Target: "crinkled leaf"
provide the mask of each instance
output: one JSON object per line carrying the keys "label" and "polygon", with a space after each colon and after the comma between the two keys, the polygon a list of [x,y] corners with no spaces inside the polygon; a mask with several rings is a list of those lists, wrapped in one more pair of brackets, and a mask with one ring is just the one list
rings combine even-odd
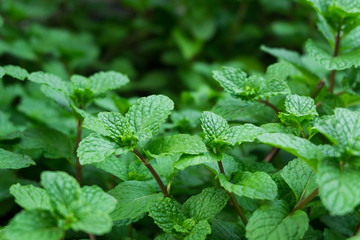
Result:
{"label": "crinkled leaf", "polygon": [[308,140],[288,134],[278,133],[267,133],[259,136],[258,135],[258,139],[262,142],[270,145],[276,147],[280,148],[306,161],[312,168],[316,169],[318,160],[322,157],[322,153],[318,150],[317,146],[312,143]]}
{"label": "crinkled leaf", "polygon": [[16,169],[25,168],[35,164],[35,163],[29,156],[17,153],[10,152],[0,148],[0,169]]}
{"label": "crinkled leaf", "polygon": [[93,186],[85,186],[81,188],[81,199],[85,201],[89,207],[90,207],[94,210],[99,211],[103,213],[109,213],[113,211],[115,207],[117,202],[115,198],[110,195],[106,193],[99,187],[95,185]]}
{"label": "crinkled leaf", "polygon": [[24,80],[29,74],[27,70],[18,66],[12,65],[5,65],[7,66],[3,66],[3,71],[4,69],[5,74],[17,79],[22,80]]}
{"label": "crinkled leaf", "polygon": [[94,93],[99,94],[104,93],[110,90],[119,88],[129,82],[129,78],[125,75],[114,71],[109,71],[105,72],[99,72],[89,77],[91,88],[91,89]]}
{"label": "crinkled leaf", "polygon": [[215,141],[218,139],[222,140],[226,137],[229,126],[226,120],[220,116],[214,113],[206,111],[202,113],[201,118],[201,126],[205,134],[206,138],[210,140],[211,141]]}
{"label": "crinkled leaf", "polygon": [[138,137],[140,141],[144,141],[156,134],[161,124],[164,123],[171,111],[175,107],[173,101],[167,97],[163,95],[150,95],[152,96],[145,97],[138,99],[136,103],[131,107],[125,116],[134,130],[136,136]]}
{"label": "crinkled leaf", "polygon": [[129,150],[127,148],[123,148],[116,143],[111,141],[107,138],[103,136],[93,133],[88,136],[80,142],[77,152],[78,157],[81,164],[88,164],[105,161],[109,157],[115,154],[120,154],[125,153]]}
{"label": "crinkled leaf", "polygon": [[50,210],[51,208],[50,201],[49,197],[47,193],[44,189],[30,185],[23,186],[18,183],[19,184],[12,185],[10,189],[10,192],[15,198],[16,203],[20,205],[23,208],[28,210],[35,209],[41,209]]}
{"label": "crinkled leaf", "polygon": [[159,155],[162,154],[184,153],[185,154],[197,154],[202,153],[207,151],[205,144],[202,142],[201,138],[197,136],[193,136],[186,134],[177,134],[175,135],[167,136],[156,139],[152,141],[147,145],[147,149],[153,154]]}
{"label": "crinkled leaf", "polygon": [[64,81],[60,78],[55,75],[49,73],[39,72],[41,71],[37,72],[34,72],[29,75],[28,79],[31,81],[47,86],[55,90],[61,91],[65,93],[65,94],[69,94],[69,83]]}
{"label": "crinkled leaf", "polygon": [[306,42],[306,43],[305,47],[310,56],[311,56],[320,64],[328,70],[342,70],[347,69],[352,67],[356,67],[360,66],[360,48],[356,49],[356,50],[345,53],[343,53],[335,57],[334,57],[329,53],[325,50],[317,45],[315,42],[310,39]]}
{"label": "crinkled leaf", "polygon": [[23,211],[15,216],[11,221],[7,228],[5,233],[6,237],[12,240],[25,240],[23,239],[32,240],[37,240],[41,239],[52,240],[58,240],[64,237],[64,231],[58,225],[56,218],[50,212],[46,210],[35,209],[33,210],[27,210]]}
{"label": "crinkled leaf", "polygon": [[292,65],[286,62],[280,62],[271,65],[267,68],[265,77],[267,80],[276,79],[280,81],[285,81],[289,75],[290,76],[293,73],[294,69]]}
{"label": "crinkled leaf", "polygon": [[356,206],[360,203],[360,171],[356,168],[346,165],[340,168],[339,163],[332,161],[321,161],[318,168],[317,181],[319,185],[319,189],[320,197],[325,207],[329,210],[332,215],[344,215],[353,211]]}
{"label": "crinkled leaf", "polygon": [[211,233],[211,227],[209,223],[205,220],[201,220],[193,227],[191,231],[184,239],[185,240],[205,240],[207,235]]}
{"label": "crinkled leaf", "polygon": [[160,198],[162,199],[158,199],[151,204],[150,203],[149,210],[149,216],[153,218],[155,223],[164,231],[169,233],[174,231],[174,226],[177,225],[181,226],[185,219],[185,217],[181,210],[181,208],[179,204],[174,200],[170,198]]}
{"label": "crinkled leaf", "polygon": [[231,127],[228,132],[228,141],[233,144],[231,145],[240,144],[244,142],[252,142],[260,135],[266,132],[266,131],[261,128],[251,124],[245,124],[240,126]]}
{"label": "crinkled leaf", "polygon": [[79,185],[75,179],[68,174],[64,172],[56,172],[44,171],[41,175],[41,183],[47,192],[49,196],[51,204],[58,211],[65,216],[71,215],[71,207],[79,198],[81,193]]}
{"label": "crinkled leaf", "polygon": [[314,170],[310,166],[300,159],[294,159],[287,164],[281,171],[281,176],[293,191],[296,197],[296,200],[299,200],[300,197],[306,198],[309,194],[315,190],[317,186],[316,183]]}
{"label": "crinkled leaf", "polygon": [[205,220],[210,220],[218,214],[226,205],[229,199],[229,197],[225,191],[221,189],[211,188],[206,188],[199,194],[190,197],[183,205],[183,210],[186,215],[192,218],[196,221]]}
{"label": "crinkled leaf", "polygon": [[220,185],[228,191],[233,193],[239,196],[244,196],[253,199],[263,199],[274,200],[277,195],[277,186],[275,182],[271,178],[269,175],[263,172],[253,172],[255,173],[247,172],[241,172],[236,175],[233,183],[229,182],[225,176],[221,174],[219,176]]}
{"label": "crinkled leaf", "polygon": [[81,207],[74,209],[72,209],[73,211],[74,216],[76,217],[76,221],[71,224],[71,228],[76,231],[82,231],[93,234],[100,235],[110,232],[112,228],[112,220],[110,216],[106,213],[90,208],[81,206]]}
{"label": "crinkled leaf", "polygon": [[199,155],[191,156],[193,155],[188,155],[181,157],[178,161],[173,164],[174,168],[181,170],[182,170],[188,167],[198,165],[207,163],[216,162],[220,160],[218,156],[217,156],[213,153],[209,152],[205,152],[205,153]]}
{"label": "crinkled leaf", "polygon": [[289,208],[285,201],[276,200],[276,201],[271,202],[264,205],[254,212],[249,221],[246,227],[246,237],[250,240],[280,239],[295,240],[302,239],[309,226],[309,220],[306,213],[300,210],[296,211],[289,217]]}
{"label": "crinkled leaf", "polygon": [[113,196],[117,200],[117,204],[115,210],[111,214],[113,220],[117,220],[128,219],[133,220],[137,219],[145,214],[148,210],[148,205],[160,197],[151,185],[145,182],[135,181],[127,181],[121,183],[107,193]]}

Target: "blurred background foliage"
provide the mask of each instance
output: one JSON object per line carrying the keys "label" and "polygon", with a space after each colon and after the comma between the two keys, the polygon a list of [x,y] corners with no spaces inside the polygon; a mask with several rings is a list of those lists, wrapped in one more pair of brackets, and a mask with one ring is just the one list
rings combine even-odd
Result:
{"label": "blurred background foliage", "polygon": [[302,52],[302,46],[306,39],[315,37],[316,14],[309,7],[296,1],[282,0],[118,0],[2,0],[0,4],[1,15],[0,26],[0,62],[22,66],[30,71],[42,70],[56,74],[67,80],[71,74],[82,74],[86,76],[100,70],[114,70],[127,74],[132,82],[124,91],[123,96],[146,95],[154,93],[164,93],[178,101],[181,96],[183,104],[197,105],[205,110],[204,101],[216,97],[216,93],[211,90],[219,87],[211,77],[211,70],[216,69],[223,65],[239,66],[250,73],[264,72],[266,66],[276,60],[259,49],[261,44],[273,47],[281,47]]}

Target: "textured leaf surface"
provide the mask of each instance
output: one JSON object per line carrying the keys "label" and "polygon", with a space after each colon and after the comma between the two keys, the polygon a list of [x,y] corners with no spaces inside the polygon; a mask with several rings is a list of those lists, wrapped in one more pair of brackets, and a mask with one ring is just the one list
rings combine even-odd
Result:
{"label": "textured leaf surface", "polygon": [[133,128],[136,135],[140,140],[144,141],[152,135],[156,134],[161,124],[164,123],[171,111],[175,107],[173,101],[167,97],[163,95],[152,95],[150,96],[141,98],[130,108],[125,117],[127,118],[130,124]]}
{"label": "textured leaf surface", "polygon": [[42,239],[53,240],[57,240],[61,239],[64,235],[64,231],[58,227],[56,218],[47,210],[27,210],[23,211],[14,217],[11,221],[9,225],[6,229],[5,235],[12,240],[21,240],[25,239],[30,240],[37,240]]}
{"label": "textured leaf surface", "polygon": [[108,91],[114,89],[116,89],[128,83],[129,81],[128,77],[126,75],[113,71],[109,71],[107,72],[99,72],[89,77],[91,88],[94,92],[98,94],[107,92]]}
{"label": "textured leaf surface", "polygon": [[319,185],[319,189],[320,197],[325,207],[329,210],[332,215],[343,215],[352,212],[356,206],[360,203],[360,171],[357,169],[350,166],[346,165],[342,168],[335,162],[326,161],[328,162],[321,162],[319,165],[317,179]]}
{"label": "textured leaf surface", "polygon": [[110,134],[111,137],[115,139],[119,138],[121,136],[126,136],[130,135],[134,132],[133,131],[130,124],[127,120],[121,113],[111,112],[100,112],[98,116],[100,120],[104,125],[106,129]]}
{"label": "textured leaf surface", "polygon": [[16,203],[20,205],[23,208],[28,210],[35,209],[39,209],[50,210],[51,208],[50,201],[49,197],[47,193],[44,189],[30,185],[23,186],[18,183],[19,184],[12,185],[10,189],[10,192],[15,198]]}
{"label": "textured leaf surface", "polygon": [[35,163],[29,156],[21,154],[10,152],[0,148],[0,169],[18,169],[28,167],[32,165],[35,165]]}
{"label": "textured leaf surface", "polygon": [[310,39],[306,42],[306,43],[305,47],[307,52],[320,64],[328,70],[342,70],[347,69],[351,67],[356,67],[360,66],[360,48],[350,52],[341,54],[341,55],[334,57],[331,55],[326,51],[317,45],[316,46],[315,42]]}
{"label": "textured leaf surface", "polygon": [[170,198],[161,198],[154,202],[149,206],[149,215],[153,218],[155,223],[164,231],[169,233],[173,231],[174,230],[174,226],[177,225],[181,226],[185,219],[185,217],[181,210],[180,205],[174,200]]}
{"label": "textured leaf surface", "polygon": [[281,171],[281,176],[293,191],[298,201],[304,191],[303,198],[305,198],[312,192],[316,189],[317,185],[316,186],[315,175],[314,170],[310,166],[300,159],[294,159],[287,164]]}
{"label": "textured leaf surface", "polygon": [[193,136],[186,134],[178,134],[176,135],[166,136],[154,140],[149,143],[147,147],[149,151],[153,154],[157,154],[158,155],[164,153],[178,153],[193,154],[197,154],[202,153],[207,151],[205,144],[202,142],[201,138],[197,136]]}
{"label": "textured leaf surface", "polygon": [[114,211],[111,215],[113,220],[129,219],[133,220],[143,216],[148,210],[148,205],[152,203],[155,199],[160,198],[160,195],[156,193],[152,186],[145,182],[135,181],[127,181],[121,183],[113,189],[109,191],[109,194],[113,196],[118,202]]}
{"label": "textured leaf surface", "polygon": [[309,220],[306,213],[300,210],[289,216],[289,210],[287,204],[283,201],[278,200],[264,205],[254,212],[249,221],[246,227],[246,237],[250,240],[282,239],[291,240],[295,240],[302,239],[304,235],[308,228]]}
{"label": "textured leaf surface", "polygon": [[228,141],[232,143],[233,145],[238,144],[240,144],[244,142],[252,142],[260,135],[266,132],[266,131],[261,128],[251,124],[246,124],[239,126],[231,127],[228,132]]}
{"label": "textured leaf surface", "polygon": [[117,202],[115,198],[110,195],[106,193],[99,187],[95,185],[93,186],[85,186],[81,188],[81,199],[85,201],[91,208],[97,211],[104,213],[109,213],[113,211],[115,207]]}
{"label": "textured leaf surface", "polygon": [[228,92],[234,95],[243,95],[246,88],[245,83],[247,79],[247,74],[243,71],[240,69],[235,68],[231,67],[223,67],[222,69],[217,71],[213,71],[213,78],[220,83],[221,86]]}
{"label": "textured leaf surface", "polygon": [[312,168],[316,169],[318,159],[322,156],[316,145],[305,139],[294,136],[289,134],[275,133],[267,133],[259,136],[258,139],[262,142],[270,145],[276,147],[280,148],[306,161]]}
{"label": "textured leaf surface", "polygon": [[206,188],[199,194],[193,196],[188,199],[183,205],[183,211],[186,215],[192,217],[195,221],[206,220],[210,220],[218,214],[226,205],[229,199],[229,197],[225,191],[221,189],[211,188]]}
{"label": "textured leaf surface", "polygon": [[244,196],[253,199],[263,199],[274,200],[277,195],[277,186],[275,182],[271,178],[269,175],[263,172],[253,172],[255,173],[247,172],[239,172],[234,179],[234,183],[229,182],[225,176],[221,174],[219,176],[220,185],[228,191],[233,193],[239,196]]}
{"label": "textured leaf surface", "polygon": [[212,140],[223,139],[226,137],[229,126],[226,120],[220,116],[214,113],[206,111],[202,113],[201,118],[201,126],[205,134],[207,139]]}
{"label": "textured leaf surface", "polygon": [[104,161],[112,155],[117,154],[121,154],[129,151],[125,148],[121,148],[118,144],[107,139],[107,138],[97,134],[91,134],[81,141],[78,148],[77,153],[81,164],[87,164],[99,162]]}
{"label": "textured leaf surface", "polygon": [[266,71],[266,79],[270,80],[272,79],[276,79],[280,81],[285,81],[289,75],[290,76],[294,71],[294,67],[293,69],[292,65],[286,62],[278,62],[280,63],[276,63],[269,66]]}
{"label": "textured leaf surface", "polygon": [[24,80],[29,74],[27,70],[18,66],[10,65],[5,65],[7,66],[3,66],[3,71],[4,69],[5,74],[17,79],[22,80]]}
{"label": "textured leaf surface", "polygon": [[44,171],[41,175],[41,183],[47,192],[49,196],[51,204],[61,213],[65,215],[71,214],[69,209],[71,208],[72,204],[78,200],[80,196],[80,187],[76,180],[68,174],[64,172],[56,172]]}
{"label": "textured leaf surface", "polygon": [[185,240],[205,240],[207,235],[211,233],[211,228],[210,224],[206,221],[205,220],[201,220],[195,225],[191,231],[184,239]]}
{"label": "textured leaf surface", "polygon": [[177,169],[182,170],[190,166],[193,166],[207,163],[216,162],[220,159],[214,154],[209,152],[207,152],[200,155],[192,156],[185,156],[180,158],[179,161],[175,162],[173,166]]}
{"label": "textured leaf surface", "polygon": [[72,224],[72,229],[76,231],[82,231],[93,234],[100,235],[110,232],[112,227],[112,220],[110,216],[104,212],[96,211],[96,209],[89,208],[83,207],[79,207],[81,208],[73,209],[74,216],[75,215],[77,221],[73,223]]}
{"label": "textured leaf surface", "polygon": [[34,72],[30,74],[28,78],[29,80],[49,87],[56,90],[61,91],[67,94],[69,94],[69,84],[66,82],[65,82],[60,78],[55,75],[49,73],[39,72]]}

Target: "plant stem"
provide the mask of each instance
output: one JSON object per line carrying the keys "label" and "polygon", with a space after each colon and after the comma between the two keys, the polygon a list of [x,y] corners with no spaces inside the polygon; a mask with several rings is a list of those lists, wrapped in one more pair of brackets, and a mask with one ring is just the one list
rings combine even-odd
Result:
{"label": "plant stem", "polygon": [[128,229],[128,237],[132,239],[133,231],[133,223],[130,223]]}
{"label": "plant stem", "polygon": [[316,98],[316,97],[320,92],[324,86],[325,85],[325,81],[323,78],[316,86],[314,90],[311,92],[310,97],[314,99]]}
{"label": "plant stem", "polygon": [[294,212],[301,209],[307,204],[311,201],[318,195],[319,191],[319,190],[317,187],[312,193],[303,200],[297,204],[295,208],[293,209],[289,215],[291,216]]}
{"label": "plant stem", "polygon": [[258,99],[257,101],[264,104],[269,107],[273,109],[278,115],[280,111],[279,110],[276,106],[272,104],[268,101],[266,100]]}
{"label": "plant stem", "polygon": [[358,232],[360,228],[360,222],[359,222],[356,227],[354,231],[353,236],[357,235]]}
{"label": "plant stem", "polygon": [[[236,211],[240,217],[245,226],[246,226],[248,222],[244,213],[242,209],[238,203],[234,194],[227,191],[228,195],[230,196],[230,200],[232,204],[233,207]],[[218,164],[220,172],[221,173],[225,175],[225,173],[223,165],[221,161],[222,160],[218,161]]]}
{"label": "plant stem", "polygon": [[[337,31],[335,42],[335,44],[333,56],[334,57],[338,56],[338,54],[341,38],[340,33],[341,35],[341,29],[342,23],[339,23],[339,25]],[[335,84],[335,82],[336,70],[332,70],[330,74],[329,81],[329,92],[332,93],[333,93],[334,88]]]}
{"label": "plant stem", "polygon": [[169,197],[169,193],[168,193],[167,189],[163,183],[161,179],[157,173],[153,168],[147,161],[145,157],[135,148],[134,147],[133,152],[145,166],[146,166],[153,176],[158,184],[161,190],[165,197]]}
{"label": "plant stem", "polygon": [[82,126],[82,122],[80,118],[78,118],[77,121],[77,135],[75,147],[76,163],[75,169],[76,173],[76,179],[80,186],[81,186],[82,174],[82,167],[80,163],[79,159],[77,155],[77,151],[79,144],[81,140]]}
{"label": "plant stem", "polygon": [[94,235],[90,233],[88,234],[90,239],[91,240],[96,240],[96,239],[95,235]]}
{"label": "plant stem", "polygon": [[276,147],[273,147],[269,153],[267,155],[264,160],[266,162],[271,162],[274,157],[276,156],[280,149]]}

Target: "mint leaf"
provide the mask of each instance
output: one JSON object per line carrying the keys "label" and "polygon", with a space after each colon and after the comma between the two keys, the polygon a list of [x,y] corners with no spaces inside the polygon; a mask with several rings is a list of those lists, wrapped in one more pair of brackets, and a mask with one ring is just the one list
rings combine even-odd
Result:
{"label": "mint leaf", "polygon": [[10,189],[10,193],[15,197],[15,202],[25,209],[29,210],[34,209],[39,209],[50,210],[51,208],[50,201],[49,197],[47,193],[44,189],[30,185],[23,186],[18,183],[19,184],[12,185]]}
{"label": "mint leaf", "polygon": [[342,70],[347,69],[352,67],[356,67],[360,66],[360,48],[357,49],[353,51],[347,53],[343,53],[338,56],[334,57],[329,53],[322,48],[318,46],[315,42],[310,39],[306,42],[306,43],[305,47],[310,56],[311,56],[320,64],[328,70]]}
{"label": "mint leaf", "polygon": [[280,239],[284,239],[295,240],[302,239],[309,226],[309,220],[306,213],[300,210],[289,216],[289,209],[288,205],[283,201],[277,200],[264,205],[254,212],[249,221],[246,227],[246,237],[250,240]]}
{"label": "mint leaf", "polygon": [[95,94],[99,94],[104,93],[110,90],[116,89],[128,83],[129,81],[128,77],[126,75],[113,71],[109,71],[107,72],[99,72],[89,77],[91,88],[91,89]]}
{"label": "mint leaf", "polygon": [[280,62],[271,65],[267,68],[265,78],[268,80],[275,79],[281,81],[286,81],[286,80],[294,71],[294,69],[291,64],[290,64],[286,62]]}
{"label": "mint leaf", "polygon": [[280,148],[306,161],[312,168],[316,169],[317,165],[318,159],[322,157],[322,155],[319,151],[316,145],[305,139],[288,134],[278,133],[267,133],[259,136],[258,135],[258,139],[262,142],[270,145],[276,147]]}
{"label": "mint leaf", "polygon": [[44,171],[41,175],[41,183],[45,189],[48,194],[52,206],[64,216],[68,216],[72,214],[70,209],[74,202],[76,202],[79,198],[81,193],[79,185],[73,177],[64,172],[56,172]]}
{"label": "mint leaf", "polygon": [[218,156],[213,153],[209,152],[205,152],[205,153],[199,155],[193,156],[189,155],[181,157],[178,161],[173,164],[174,168],[181,170],[182,170],[188,167],[198,165],[207,163],[216,162],[220,160]]}
{"label": "mint leaf", "polygon": [[211,188],[206,188],[199,194],[190,197],[183,205],[183,211],[186,215],[192,217],[195,221],[206,220],[210,220],[218,214],[226,205],[229,199],[229,197],[225,191],[221,189]]}
{"label": "mint leaf", "polygon": [[217,141],[218,139],[221,141],[226,138],[229,128],[229,126],[226,120],[220,116],[214,113],[210,112],[203,112],[201,116],[201,126],[205,134],[206,138],[210,140],[211,141]]}
{"label": "mint leaf", "polygon": [[10,152],[0,148],[0,169],[16,169],[25,168],[35,164],[35,163],[29,156],[21,154]]}
{"label": "mint leaf", "polygon": [[109,214],[113,211],[115,207],[117,202],[115,198],[108,194],[103,191],[100,187],[96,186],[85,186],[81,188],[81,194],[80,198],[86,202],[88,206],[92,208],[92,209],[100,212]]}
{"label": "mint leaf", "polygon": [[280,113],[279,116],[280,120],[285,124],[290,125],[301,127],[303,123],[310,121],[314,116],[318,116],[318,113],[317,113],[315,104],[313,99],[309,97],[294,95],[288,95],[286,98],[285,103],[286,113]]}
{"label": "mint leaf", "polygon": [[295,195],[297,202],[301,196],[305,198],[316,189],[317,185],[316,186],[315,175],[314,170],[310,166],[300,159],[294,159],[287,164],[281,171],[281,176],[293,191]]}
{"label": "mint leaf", "polygon": [[325,207],[329,210],[332,215],[344,215],[353,211],[356,206],[360,204],[360,172],[358,169],[348,165],[341,167],[339,165],[336,161],[321,161],[318,168],[317,181],[319,185],[319,192],[321,200]]}
{"label": "mint leaf", "polygon": [[5,74],[5,70],[3,69],[4,68],[0,66],[0,80]]}
{"label": "mint leaf", "polygon": [[119,154],[126,153],[129,149],[123,148],[116,143],[111,141],[107,138],[103,136],[93,133],[88,136],[81,141],[78,148],[77,153],[79,160],[82,165],[105,161],[109,157],[115,154]]}
{"label": "mint leaf", "polygon": [[133,105],[125,115],[126,119],[128,120],[134,131],[136,136],[140,141],[144,141],[156,134],[161,124],[164,123],[171,111],[175,107],[173,101],[167,97],[163,95],[153,95],[141,98],[137,100],[136,104]]}
{"label": "mint leaf", "polygon": [[244,142],[253,142],[257,137],[266,132],[261,128],[251,124],[242,124],[244,125],[231,127],[228,132],[228,141],[233,145],[240,144]]}
{"label": "mint leaf", "polygon": [[149,210],[149,216],[153,218],[155,223],[164,231],[170,233],[174,231],[174,226],[177,225],[181,226],[185,220],[185,217],[181,210],[180,205],[174,200],[170,198],[160,198],[162,199],[158,199],[151,204],[150,203]]}
{"label": "mint leaf", "polygon": [[24,240],[22,239],[35,240],[43,239],[52,240],[58,240],[64,237],[64,231],[59,227],[56,219],[50,212],[46,210],[35,209],[33,210],[27,210],[23,211],[14,217],[6,228],[5,233],[6,237],[12,240]]}
{"label": "mint leaf", "polygon": [[235,177],[233,183],[229,182],[225,175],[220,174],[219,177],[220,185],[226,190],[235,194],[239,196],[244,196],[253,199],[263,199],[274,200],[277,195],[277,186],[275,182],[271,178],[269,175],[263,172],[253,172],[255,173],[247,172],[239,172]]}
{"label": "mint leaf", "polygon": [[148,210],[148,206],[154,201],[160,197],[160,195],[156,193],[155,189],[149,184],[145,182],[135,181],[127,181],[121,183],[107,193],[113,196],[117,200],[117,204],[115,210],[111,214],[113,220],[121,220],[126,219],[135,220],[143,216]]}
{"label": "mint leaf", "polygon": [[45,86],[47,86],[55,90],[57,90],[66,94],[69,94],[70,92],[70,87],[69,83],[62,80],[62,79],[55,75],[49,73],[39,72],[41,71],[37,72],[34,72],[30,74],[28,78],[29,80]]}
{"label": "mint leaf", "polygon": [[315,122],[314,128],[326,136],[329,140],[342,149],[356,155],[360,155],[359,153],[357,153],[360,148],[355,145],[360,140],[360,113],[352,111],[347,109],[338,108],[334,110],[334,115],[324,117],[319,120]]}
{"label": "mint leaf", "polygon": [[27,70],[18,66],[12,65],[5,65],[7,66],[3,66],[3,71],[4,69],[5,74],[17,79],[21,80],[25,80],[25,78],[27,78],[29,74]]}
{"label": "mint leaf", "polygon": [[211,228],[210,224],[206,221],[205,220],[201,220],[193,227],[191,231],[184,239],[185,240],[205,240],[207,235],[211,233]]}
{"label": "mint leaf", "polygon": [[197,154],[207,152],[206,146],[202,141],[200,137],[196,136],[192,136],[187,134],[177,134],[175,135],[167,136],[152,140],[147,146],[147,148],[152,154],[159,155],[179,153],[190,154]]}

